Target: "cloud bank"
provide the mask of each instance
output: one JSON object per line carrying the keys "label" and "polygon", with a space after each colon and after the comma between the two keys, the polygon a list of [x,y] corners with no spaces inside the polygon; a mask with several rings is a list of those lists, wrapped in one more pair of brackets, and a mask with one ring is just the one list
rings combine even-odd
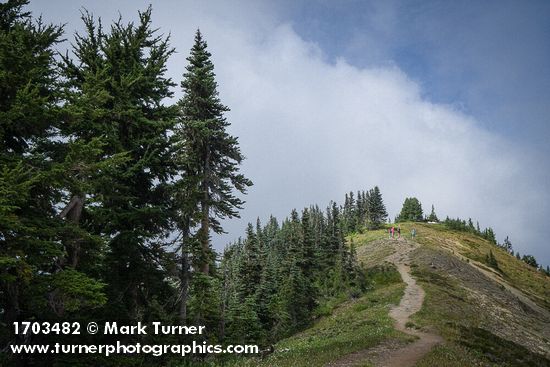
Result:
{"label": "cloud bank", "polygon": [[313,203],[324,205],[333,199],[341,201],[345,192],[380,186],[391,217],[397,215],[405,196],[417,196],[427,212],[433,203],[439,216],[469,217],[495,229],[500,240],[509,235],[515,247],[523,253],[533,253],[547,265],[550,259],[539,231],[545,226],[544,219],[549,212],[547,190],[537,175],[533,158],[506,139],[482,128],[479,122],[450,105],[437,104],[426,99],[420,86],[395,65],[372,68],[357,68],[341,58],[331,63],[317,44],[305,41],[266,4],[250,3],[237,5],[220,2],[207,5],[196,3],[181,5],[160,3],[154,7],[154,23],[164,31],[170,30],[178,53],[170,62],[170,74],[178,82],[184,70],[185,58],[192,43],[194,31],[199,25],[208,42],[215,64],[221,100],[233,110],[226,116],[232,124],[231,132],[239,137],[242,151],[247,157],[242,171],[255,182],[246,198],[247,203],[241,219],[226,222],[227,235],[215,237],[215,247],[219,249],[242,234],[247,222],[267,218],[271,213],[282,219],[293,208],[301,208]]}

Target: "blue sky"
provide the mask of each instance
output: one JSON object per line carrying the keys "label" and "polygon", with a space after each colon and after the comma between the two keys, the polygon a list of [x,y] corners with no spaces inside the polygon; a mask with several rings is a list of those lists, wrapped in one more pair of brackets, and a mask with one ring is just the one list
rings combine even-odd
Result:
{"label": "blue sky", "polygon": [[[164,33],[171,33],[171,42],[178,52],[168,63],[168,74],[179,83],[197,26],[203,31],[213,55],[222,100],[233,110],[227,116],[247,158],[242,169],[256,184],[249,192],[241,220],[226,221],[227,235],[213,239],[218,250],[243,233],[247,222],[274,214],[281,218],[293,209],[316,203],[324,205],[331,199],[341,200],[346,191],[364,189],[379,185],[392,218],[397,214],[405,197],[417,196],[427,210],[433,203],[439,216],[471,217],[495,229],[501,242],[507,234],[521,254],[532,253],[545,264],[550,264],[550,253],[544,232],[550,213],[549,170],[550,102],[550,2],[544,1],[263,1],[153,1],[153,23]],[[31,2],[30,9],[53,23],[65,23],[69,41],[75,29],[82,29],[78,11],[83,5],[107,23],[121,14],[125,20],[136,20],[137,10],[146,8],[148,1],[83,1],[55,0]],[[176,98],[182,95],[176,88]]]}
{"label": "blue sky", "polygon": [[288,2],[289,8],[286,13],[298,33],[306,39],[319,44],[331,61],[343,57],[349,62],[360,67],[395,63],[410,77],[422,85],[425,96],[435,102],[451,104],[479,118],[484,126],[548,153],[548,142],[550,135],[550,1],[315,1],[311,2]]}

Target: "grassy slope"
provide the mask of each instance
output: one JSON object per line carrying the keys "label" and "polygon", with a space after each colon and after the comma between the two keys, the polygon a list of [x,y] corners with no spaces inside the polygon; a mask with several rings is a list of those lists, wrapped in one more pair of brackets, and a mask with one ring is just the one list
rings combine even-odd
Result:
{"label": "grassy slope", "polygon": [[[470,268],[467,262],[471,260],[485,263],[485,257],[491,250],[497,259],[500,271],[496,271],[501,279],[521,290],[539,305],[547,307],[550,296],[549,290],[550,279],[486,241],[472,234],[447,230],[441,225],[415,224],[419,234],[417,241],[424,245],[413,256],[413,273],[427,293],[423,308],[413,319],[418,325],[436,327],[446,340],[445,344],[436,348],[421,361],[417,366],[462,366],[466,365],[489,366],[548,366],[550,361],[516,343],[500,337],[497,334],[506,332],[506,327],[513,322],[517,322],[517,334],[521,328],[534,330],[537,326],[532,324],[528,318],[522,319],[518,316],[522,312],[512,309],[513,303],[507,292],[498,285],[476,274],[466,274]],[[485,300],[482,293],[497,294],[506,299],[506,303],[499,303],[499,298]],[[448,269],[434,269],[430,264],[436,258],[438,263],[447,263]],[[492,312],[500,307],[511,311],[513,315],[504,315]],[[472,287],[488,287],[477,294],[471,294]],[[467,258],[465,261],[454,255],[459,254]],[[405,224],[404,228],[410,228],[411,224]]]}

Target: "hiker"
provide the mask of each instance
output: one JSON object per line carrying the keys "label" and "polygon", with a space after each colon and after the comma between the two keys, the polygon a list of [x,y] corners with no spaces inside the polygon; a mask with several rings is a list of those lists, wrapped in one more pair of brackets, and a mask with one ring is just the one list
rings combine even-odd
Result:
{"label": "hiker", "polygon": [[391,232],[391,228],[388,228],[389,239],[390,237],[390,240],[392,236]]}
{"label": "hiker", "polygon": [[399,224],[397,231],[398,233],[398,239],[400,239],[401,229]]}
{"label": "hiker", "polygon": [[393,225],[391,228],[391,238],[394,238],[394,235],[395,229]]}
{"label": "hiker", "polygon": [[415,239],[416,235],[416,230],[414,227],[411,232],[412,238],[413,239]]}

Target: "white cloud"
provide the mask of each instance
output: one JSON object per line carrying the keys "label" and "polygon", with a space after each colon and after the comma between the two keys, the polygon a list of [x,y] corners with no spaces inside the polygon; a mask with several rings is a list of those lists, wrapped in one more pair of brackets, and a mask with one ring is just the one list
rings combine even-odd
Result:
{"label": "white cloud", "polygon": [[179,53],[170,61],[169,72],[178,82],[184,70],[186,57],[192,43],[194,30],[199,26],[207,39],[214,59],[222,101],[233,110],[228,114],[232,133],[239,137],[243,152],[247,157],[243,169],[256,185],[250,189],[242,220],[229,221],[226,225],[230,235],[216,238],[217,249],[244,233],[245,224],[258,216],[264,220],[272,213],[279,217],[285,217],[293,207],[301,208],[312,203],[324,205],[331,199],[341,200],[346,191],[366,189],[379,184],[391,216],[396,215],[405,197],[419,197],[427,212],[433,202],[438,214],[478,219],[482,226],[492,226],[501,237],[508,234],[521,252],[532,252],[546,263],[550,263],[537,232],[545,226],[542,219],[547,211],[548,194],[545,187],[536,183],[536,164],[508,141],[481,128],[476,120],[450,106],[432,103],[424,99],[421,87],[395,66],[360,69],[341,59],[331,65],[318,45],[302,40],[288,24],[280,21],[267,4],[225,2],[221,1],[204,7],[204,2],[181,4],[154,3],[153,23],[164,31],[171,30],[173,43]]}

